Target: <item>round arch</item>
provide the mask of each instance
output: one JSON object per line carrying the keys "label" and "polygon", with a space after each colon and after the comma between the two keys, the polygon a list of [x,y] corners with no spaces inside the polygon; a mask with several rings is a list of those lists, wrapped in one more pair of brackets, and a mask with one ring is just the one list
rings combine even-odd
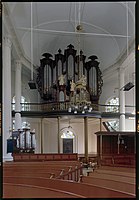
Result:
{"label": "round arch", "polygon": [[73,128],[70,126],[66,127],[65,127],[61,129],[59,133],[60,143],[60,153],[63,153],[63,146],[64,140],[65,140],[68,139],[66,140],[71,139],[73,142],[73,153],[77,153],[77,148],[78,150],[77,145],[77,135]]}

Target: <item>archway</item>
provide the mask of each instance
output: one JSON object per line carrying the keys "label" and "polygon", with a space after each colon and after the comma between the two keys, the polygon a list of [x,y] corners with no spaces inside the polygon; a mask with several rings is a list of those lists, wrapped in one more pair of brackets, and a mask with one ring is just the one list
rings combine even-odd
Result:
{"label": "archway", "polygon": [[65,127],[60,130],[60,135],[59,133],[60,141],[60,153],[76,153],[77,151],[77,136],[71,126],[67,126],[69,127]]}

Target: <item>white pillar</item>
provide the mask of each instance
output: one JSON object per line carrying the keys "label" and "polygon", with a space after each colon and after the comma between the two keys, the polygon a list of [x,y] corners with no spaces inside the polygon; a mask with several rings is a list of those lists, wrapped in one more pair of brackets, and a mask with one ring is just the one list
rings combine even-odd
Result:
{"label": "white pillar", "polygon": [[120,108],[120,116],[119,127],[119,131],[125,131],[125,90],[124,92],[122,88],[125,84],[124,80],[124,76],[125,72],[124,74],[125,70],[123,69],[121,69],[119,70],[120,74],[120,96],[119,100]]}
{"label": "white pillar", "polygon": [[11,106],[11,44],[12,46],[11,40],[9,36],[5,36],[4,38],[3,45],[3,80],[3,113],[2,111],[3,117],[3,121],[2,119],[3,127],[3,132],[2,130],[3,138],[3,161],[7,160],[11,160],[12,158],[11,153],[8,153],[7,155],[7,139],[9,138],[10,134],[9,130],[13,129],[12,128],[12,123]]}
{"label": "white pillar", "polygon": [[20,106],[21,100],[21,61],[17,60],[16,63],[15,79],[15,130],[21,129],[22,128],[21,125],[21,104]]}

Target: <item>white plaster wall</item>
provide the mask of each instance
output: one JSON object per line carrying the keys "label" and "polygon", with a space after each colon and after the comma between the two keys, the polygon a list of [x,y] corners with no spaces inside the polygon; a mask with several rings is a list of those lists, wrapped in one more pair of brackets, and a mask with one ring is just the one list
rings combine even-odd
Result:
{"label": "white plaster wall", "polygon": [[[119,74],[118,69],[116,73],[116,70],[109,78],[107,75],[107,78],[103,80],[102,94],[101,94],[99,102],[100,104],[105,105],[108,99],[114,97],[119,97]],[[136,92],[136,88],[134,86],[131,90],[127,91],[125,91],[125,112],[128,113],[135,113],[136,108],[135,101],[136,97],[135,96]],[[126,119],[125,126],[125,130],[128,131],[135,131],[135,119],[133,120]],[[133,80],[129,79],[130,76],[128,75],[127,77],[127,74],[130,70],[130,74],[133,74],[135,69],[134,70],[135,66],[133,65],[131,65],[130,69],[126,69],[125,72],[125,84],[129,82],[130,81],[134,83],[135,83],[135,80]],[[101,111],[105,111],[105,107],[100,107],[101,109]]]}
{"label": "white plaster wall", "polygon": [[[88,130],[88,153],[97,153],[97,137],[95,133],[99,131],[100,131],[100,123],[98,119],[97,121],[99,122],[93,123],[89,123]],[[102,125],[101,124],[101,129],[102,131],[106,131],[105,127]]]}
{"label": "white plaster wall", "polygon": [[[40,102],[40,96],[37,89],[30,89],[28,83],[28,82],[30,79],[30,74],[26,74],[26,75],[22,73],[21,78],[21,83],[22,81],[21,88],[22,86],[21,91],[21,95],[25,97],[28,102]],[[12,90],[11,93],[13,98],[15,95],[15,71],[13,67],[12,68],[12,78],[11,80],[12,84],[11,82],[12,86]],[[14,64],[13,62],[12,64]]]}
{"label": "white plaster wall", "polygon": [[125,131],[136,131],[136,123],[135,119],[126,119],[125,122]]}
{"label": "white plaster wall", "polygon": [[[50,121],[52,120],[50,119],[43,119],[42,124],[43,149],[43,153],[57,153],[58,151],[58,127],[57,120],[56,118],[55,123]],[[70,124],[72,127],[76,136],[75,145],[75,152],[79,153],[80,154],[84,154],[84,121],[82,118],[79,123],[76,123]],[[88,123],[88,152],[91,153],[96,153],[97,151],[97,138],[95,132],[100,131],[100,124],[99,120],[95,123]],[[24,122],[25,120],[28,121],[30,124],[31,130],[35,129],[36,137],[36,142],[37,146],[35,152],[37,153],[41,153],[41,120],[38,118],[33,119],[29,118],[24,118]],[[68,126],[67,122],[66,124],[61,122],[60,125],[60,129],[64,127],[66,127]],[[105,131],[105,129],[102,124],[102,131]],[[60,145],[63,145],[62,141],[61,143],[60,141]]]}
{"label": "white plaster wall", "polygon": [[43,153],[57,153],[58,151],[58,140],[57,133],[58,135],[57,131],[58,131],[57,125],[58,127],[57,123],[53,123],[44,119],[43,122]]}
{"label": "white plaster wall", "polygon": [[75,123],[71,124],[72,127],[75,131],[77,139],[77,153],[82,154],[84,153],[84,128],[83,121],[82,119],[80,123]]}

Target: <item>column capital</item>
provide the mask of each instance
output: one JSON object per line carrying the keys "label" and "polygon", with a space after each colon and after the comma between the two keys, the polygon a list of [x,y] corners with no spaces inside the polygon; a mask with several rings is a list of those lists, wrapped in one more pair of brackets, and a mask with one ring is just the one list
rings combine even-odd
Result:
{"label": "column capital", "polygon": [[21,69],[22,64],[21,60],[15,60],[15,64],[17,69]]}
{"label": "column capital", "polygon": [[21,64],[21,60],[17,59],[16,61],[15,59],[15,63],[18,65]]}
{"label": "column capital", "polygon": [[125,73],[125,69],[122,65],[119,69],[119,73]]}
{"label": "column capital", "polygon": [[11,48],[12,43],[11,40],[11,36],[10,35],[6,35],[4,38],[4,44],[10,48]]}

